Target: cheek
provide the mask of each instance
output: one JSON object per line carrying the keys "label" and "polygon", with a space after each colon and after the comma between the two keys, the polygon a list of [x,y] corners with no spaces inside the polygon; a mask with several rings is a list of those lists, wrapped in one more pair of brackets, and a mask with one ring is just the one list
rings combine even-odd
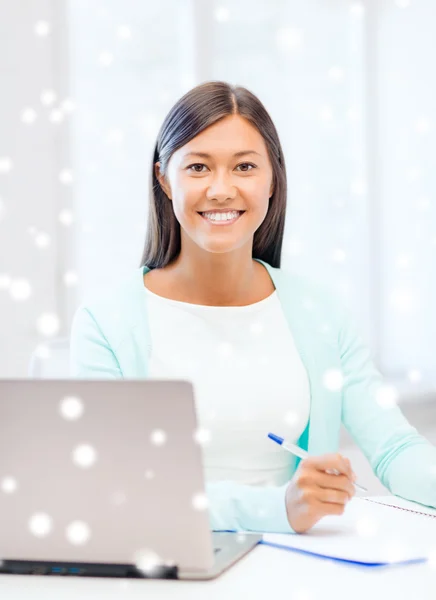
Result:
{"label": "cheek", "polygon": [[198,205],[198,196],[190,195],[185,191],[173,199],[173,209],[176,217],[180,224],[189,227],[193,220],[196,215],[195,207]]}

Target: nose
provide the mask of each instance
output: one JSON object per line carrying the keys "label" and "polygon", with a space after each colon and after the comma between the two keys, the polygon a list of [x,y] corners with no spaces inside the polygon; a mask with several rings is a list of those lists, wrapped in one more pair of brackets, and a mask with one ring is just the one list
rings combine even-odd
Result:
{"label": "nose", "polygon": [[212,176],[210,184],[207,189],[206,194],[208,199],[214,199],[220,201],[224,201],[233,199],[236,195],[236,190],[235,186],[231,183],[231,176],[226,173],[217,173]]}

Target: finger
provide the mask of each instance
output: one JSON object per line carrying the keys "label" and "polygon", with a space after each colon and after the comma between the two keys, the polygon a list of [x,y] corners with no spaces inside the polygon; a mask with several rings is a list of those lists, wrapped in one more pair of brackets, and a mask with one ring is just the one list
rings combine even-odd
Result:
{"label": "finger", "polygon": [[328,489],[333,489],[347,492],[350,498],[355,495],[355,490],[354,486],[347,476],[343,475],[330,475],[326,473],[317,471],[314,480],[315,484],[321,488]]}
{"label": "finger", "polygon": [[349,500],[349,497],[347,492],[340,490],[319,488],[317,496],[318,500],[324,503],[340,504],[343,505],[347,504]]}
{"label": "finger", "polygon": [[347,476],[352,480],[353,478],[353,474],[350,462],[348,458],[344,457],[338,453],[334,454],[326,454],[324,455],[311,457],[305,460],[309,465],[314,467],[317,470],[325,472],[325,471],[334,469]]}
{"label": "finger", "polygon": [[324,516],[333,515],[342,515],[345,510],[345,505],[336,503],[331,503],[318,501],[315,505],[314,509],[318,515]]}

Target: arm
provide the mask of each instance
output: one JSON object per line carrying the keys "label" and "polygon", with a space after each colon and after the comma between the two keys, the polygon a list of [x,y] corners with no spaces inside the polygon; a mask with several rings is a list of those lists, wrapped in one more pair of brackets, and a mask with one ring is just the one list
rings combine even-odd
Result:
{"label": "arm", "polygon": [[288,483],[281,486],[268,487],[264,488],[240,484],[228,481],[206,483],[206,488],[209,504],[209,515],[211,529],[216,530],[236,531],[240,530],[285,533],[295,533],[289,523],[286,512],[285,495]]}
{"label": "arm", "polygon": [[[286,486],[263,488],[239,484],[229,481],[206,483],[206,493],[208,498],[210,525],[213,530],[253,530],[290,533],[294,531],[289,524],[286,513],[285,496]],[[79,378],[95,378],[112,379],[123,378],[122,372],[114,352],[92,314],[86,307],[80,307],[74,317],[71,330],[70,357],[70,369],[72,376]]]}
{"label": "arm", "polygon": [[374,472],[383,484],[394,494],[425,505],[436,507],[436,448],[432,445],[411,426],[395,403],[391,406],[384,407],[378,402],[383,385],[382,376],[372,363],[370,352],[364,343],[347,311],[344,311],[341,320],[342,325],[339,332],[339,345],[344,378],[342,420],[345,426],[357,443],[370,463]]}
{"label": "arm", "polygon": [[81,306],[76,312],[72,323],[70,341],[70,372],[73,377],[87,379],[97,378],[98,379],[114,379],[123,377],[120,366],[112,349],[91,312],[86,307]]}

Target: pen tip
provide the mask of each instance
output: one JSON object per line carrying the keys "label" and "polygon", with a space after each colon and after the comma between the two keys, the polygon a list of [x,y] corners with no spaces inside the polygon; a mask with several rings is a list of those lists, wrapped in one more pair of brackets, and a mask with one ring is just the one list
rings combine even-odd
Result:
{"label": "pen tip", "polygon": [[268,433],[268,437],[274,441],[279,444],[282,444],[284,440],[284,439],[272,433]]}

